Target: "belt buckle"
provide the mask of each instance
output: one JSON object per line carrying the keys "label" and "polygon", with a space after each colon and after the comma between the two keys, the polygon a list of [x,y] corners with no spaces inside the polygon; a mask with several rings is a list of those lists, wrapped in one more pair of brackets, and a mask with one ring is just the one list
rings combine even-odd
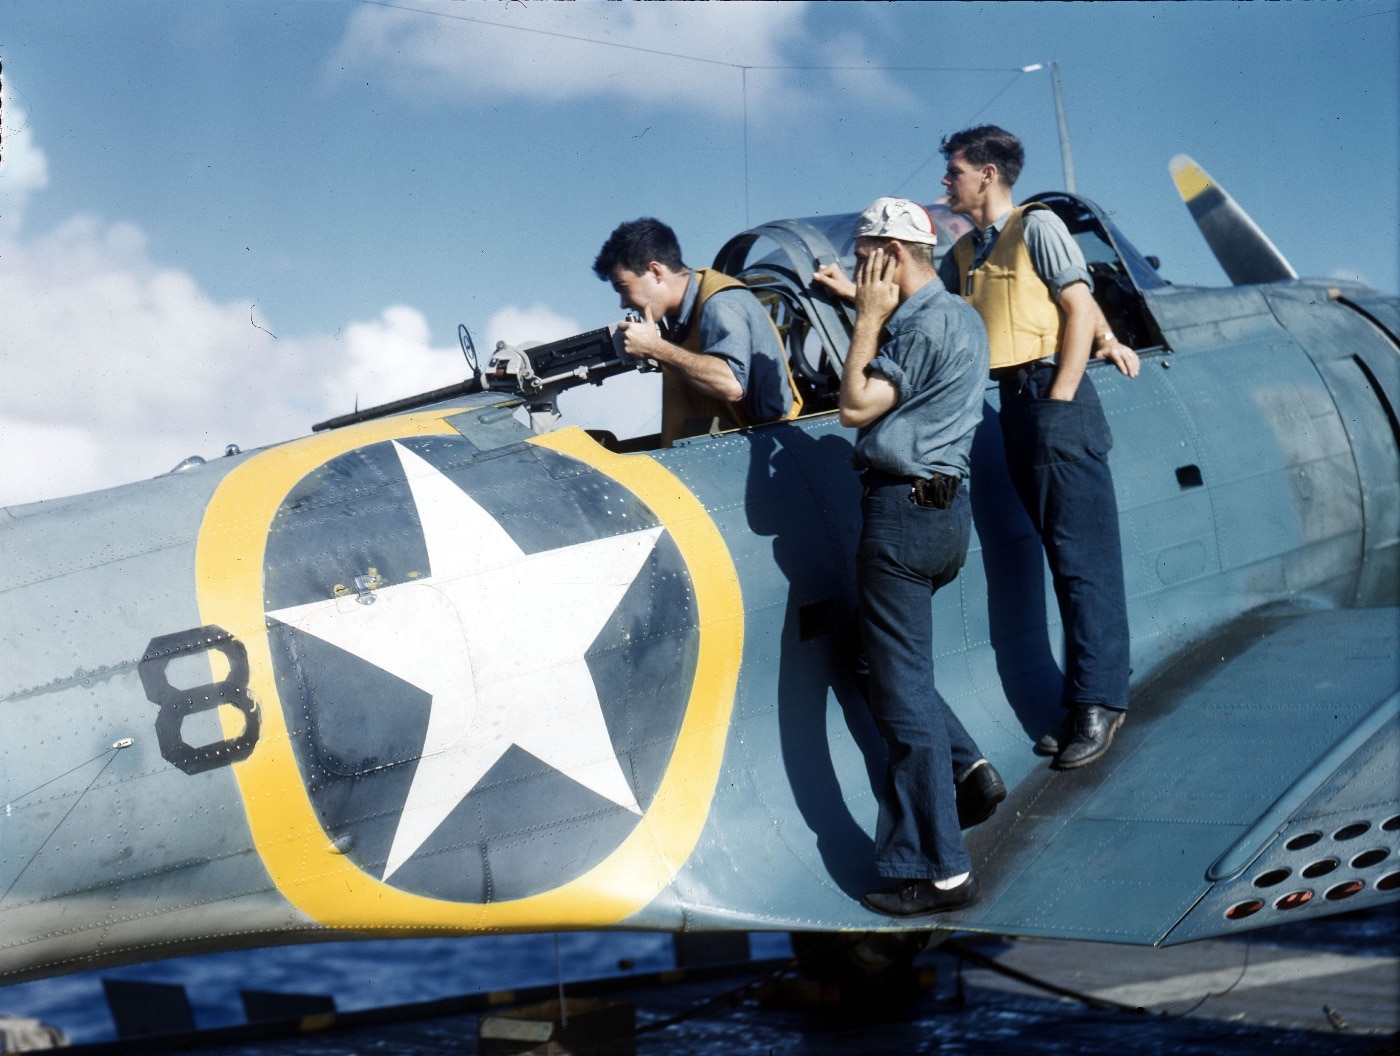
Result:
{"label": "belt buckle", "polygon": [[1019,395],[1024,392],[1028,381],[1036,366],[1041,360],[1035,360],[1024,364],[1018,367],[1016,376],[1018,388],[1016,393]]}

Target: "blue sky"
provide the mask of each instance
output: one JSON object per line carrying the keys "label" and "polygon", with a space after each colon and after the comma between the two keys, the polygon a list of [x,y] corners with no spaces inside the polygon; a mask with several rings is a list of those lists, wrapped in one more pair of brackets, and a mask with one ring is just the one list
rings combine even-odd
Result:
{"label": "blue sky", "polygon": [[[1055,58],[1061,67],[1080,191],[1111,211],[1122,231],[1178,284],[1226,284],[1168,178],[1167,160],[1185,151],[1219,179],[1304,276],[1355,278],[1400,293],[1400,3],[1228,4],[724,4],[263,0],[0,0],[4,135],[0,163],[0,461],[0,505],[157,475],[185,456],[291,438],[328,415],[461,379],[456,324],[466,322],[480,343],[564,336],[617,318],[615,297],[589,270],[600,243],[619,220],[656,214],[676,227],[689,262],[700,266],[749,221],[858,210],[881,193],[936,199],[939,137],[975,121],[1001,123],[1024,138],[1030,159],[1016,190],[1022,195],[1063,185],[1048,72],[1016,71]],[[596,392],[565,407],[571,416],[641,429],[654,410],[653,378],[636,378],[623,402]]]}

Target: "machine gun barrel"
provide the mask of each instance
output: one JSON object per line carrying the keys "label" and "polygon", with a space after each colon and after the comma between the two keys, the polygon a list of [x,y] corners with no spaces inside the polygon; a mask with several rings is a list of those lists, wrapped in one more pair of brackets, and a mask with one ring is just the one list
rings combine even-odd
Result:
{"label": "machine gun barrel", "polygon": [[483,386],[477,377],[466,381],[409,397],[342,415],[314,424],[311,431],[318,432],[338,428],[427,406],[445,400],[481,391]]}

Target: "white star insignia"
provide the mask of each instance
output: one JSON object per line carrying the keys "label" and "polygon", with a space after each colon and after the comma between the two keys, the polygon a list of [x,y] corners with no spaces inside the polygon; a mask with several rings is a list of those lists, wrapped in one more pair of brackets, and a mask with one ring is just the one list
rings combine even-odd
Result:
{"label": "white star insignia", "polygon": [[386,880],[405,864],[511,746],[517,746],[601,796],[635,813],[642,813],[613,748],[585,655],[634,581],[664,529],[658,527],[528,555],[481,506],[423,458],[395,442],[421,522],[431,569],[430,576],[375,590],[373,605],[338,597],[268,612],[268,616],[357,656],[432,695],[425,740],[382,876]]}

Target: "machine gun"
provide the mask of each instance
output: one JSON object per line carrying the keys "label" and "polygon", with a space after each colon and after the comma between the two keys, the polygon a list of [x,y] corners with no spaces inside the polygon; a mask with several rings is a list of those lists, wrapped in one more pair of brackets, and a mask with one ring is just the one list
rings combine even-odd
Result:
{"label": "machine gun", "polygon": [[600,385],[608,378],[628,371],[656,369],[655,365],[634,358],[624,351],[623,336],[614,323],[605,327],[551,342],[522,346],[498,342],[481,380],[484,388],[517,394],[524,398],[533,430],[537,433],[548,432],[558,421],[557,397],[559,393],[585,383]]}
{"label": "machine gun", "polygon": [[585,383],[600,385],[608,378],[632,370],[656,370],[658,365],[629,356],[624,350],[623,336],[614,323],[604,327],[551,342],[515,346],[499,341],[484,372],[479,370],[464,326],[458,331],[473,377],[461,383],[334,418],[314,425],[313,431],[332,429],[429,405],[433,403],[484,390],[515,394],[524,399],[535,433],[550,431],[558,422],[557,396],[561,392]]}

